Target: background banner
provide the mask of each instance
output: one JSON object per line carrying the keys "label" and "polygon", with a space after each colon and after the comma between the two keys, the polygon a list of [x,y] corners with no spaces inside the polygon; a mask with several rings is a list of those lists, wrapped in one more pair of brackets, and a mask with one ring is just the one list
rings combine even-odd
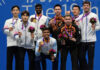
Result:
{"label": "background banner", "polygon": [[[19,12],[25,11],[23,10],[28,10],[30,12],[30,16],[31,15],[35,13],[35,4],[39,3],[42,4],[43,8],[43,14],[51,18],[54,16],[54,12],[53,8],[55,4],[60,4],[62,7],[62,15],[64,16],[66,11],[71,10],[72,10],[73,5],[79,5],[81,7],[81,11],[80,13],[84,12],[83,11],[82,8],[82,4],[84,0],[0,0],[0,70],[6,70],[6,36],[3,32],[3,27],[6,19],[8,19],[12,17],[11,11],[11,7],[14,5],[18,5],[19,6],[21,11]],[[97,40],[95,50],[94,66],[94,70],[100,70],[100,31],[98,31],[97,34]],[[88,0],[91,1],[92,6],[91,7],[91,11],[95,13],[99,16],[99,20],[100,18],[100,12],[99,14],[100,10],[100,0]],[[67,70],[71,70],[71,58],[69,53],[67,61]],[[25,60],[25,70],[28,70],[28,58],[26,53]],[[51,70],[52,65],[49,64],[51,64],[50,60],[47,60],[47,67],[48,69],[46,70]],[[13,62],[14,61],[13,63],[15,63],[15,60],[14,58]],[[60,68],[60,62],[59,64],[59,70]],[[15,66],[15,64],[13,66],[13,70]],[[18,16],[21,17],[21,15]]]}

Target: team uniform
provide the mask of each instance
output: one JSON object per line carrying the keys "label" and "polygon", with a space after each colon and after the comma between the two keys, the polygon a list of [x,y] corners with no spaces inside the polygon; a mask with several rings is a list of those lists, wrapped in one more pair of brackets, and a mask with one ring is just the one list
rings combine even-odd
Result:
{"label": "team uniform", "polygon": [[[19,67],[19,62],[18,64],[19,60],[18,61],[19,56],[18,52],[19,48],[17,42],[14,38],[13,33],[15,32],[17,24],[21,21],[20,20],[19,18],[15,19],[13,18],[9,18],[11,19],[7,19],[5,22],[4,28],[4,32],[7,36],[7,70],[12,70],[12,66],[13,56],[15,56],[15,60],[16,64],[15,69],[18,70],[20,69],[18,69]],[[11,32],[9,29],[11,26],[13,29]]]}
{"label": "team uniform", "polygon": [[[61,52],[61,70],[66,70],[66,63],[68,52],[70,52],[71,56],[72,66],[72,70],[78,70],[78,64],[77,51],[77,44],[79,43],[80,39],[80,32],[78,27],[76,27],[78,26],[74,24],[70,24],[68,27],[66,24],[61,28],[61,31],[62,37],[60,37],[61,44],[62,43],[65,41],[65,44],[62,44]],[[71,38],[75,38],[76,40],[77,41],[73,41],[69,39]],[[62,41],[63,39],[64,41]]]}
{"label": "team uniform", "polygon": [[[16,32],[15,30],[14,36],[16,40],[17,42],[18,40],[18,46],[22,49],[19,50],[20,54],[20,60],[19,58],[21,70],[24,70],[24,61],[25,53],[27,52],[28,53],[29,61],[29,70],[35,70],[35,60],[34,62],[35,58],[35,47],[34,38],[31,37],[31,32],[29,32],[29,28],[32,27],[35,29],[35,25],[28,22],[27,21],[26,25],[22,24],[24,23],[22,22],[18,24],[17,27]],[[20,35],[19,37],[18,32],[22,33],[21,37]]]}
{"label": "team uniform", "polygon": [[42,37],[42,30],[40,29],[41,25],[45,25],[48,26],[48,21],[49,21],[48,17],[45,16],[41,14],[39,16],[35,15],[31,15],[29,19],[29,22],[35,25],[34,40],[36,41]]}
{"label": "team uniform", "polygon": [[57,48],[58,46],[57,51],[58,49],[57,58],[56,56],[57,60],[55,68],[56,66],[56,70],[58,70],[58,62],[59,56],[59,52],[61,48],[61,45],[59,41],[58,40],[58,36],[61,32],[61,27],[65,26],[64,25],[64,20],[63,16],[58,16],[60,17],[54,16],[55,17],[51,19],[49,23],[50,31],[50,32],[53,38],[54,37],[57,41]]}
{"label": "team uniform", "polygon": [[[49,37],[49,42],[47,42],[49,43],[45,42],[44,38],[39,39],[37,42],[35,52],[36,56],[40,56],[41,58],[42,66],[42,70],[46,70],[46,59],[50,59],[51,61],[50,54],[48,53],[50,49],[56,50],[55,51],[54,56],[56,57],[57,53],[57,44],[56,39],[55,39],[51,37]],[[39,43],[42,42],[44,43],[42,47],[41,46],[41,51],[39,53],[38,49],[39,51]],[[55,66],[56,60],[56,58],[55,59],[52,66],[53,66],[52,69],[55,70],[56,70]],[[38,67],[39,67],[39,66],[38,65]]]}
{"label": "team uniform", "polygon": [[[82,45],[80,49],[80,54],[81,58],[80,62],[81,61],[80,63],[81,69],[85,70],[88,69],[89,70],[93,70],[94,56],[94,51],[96,39],[96,31],[99,30],[100,30],[100,26],[98,16],[94,13],[90,12],[86,14],[82,14],[75,20],[79,22],[79,27],[81,30],[81,34],[82,40],[81,38]],[[96,18],[97,23],[96,21],[95,26],[95,30],[92,30],[91,24],[92,25],[90,22],[90,19],[94,17],[95,18]],[[88,61],[87,63],[86,56],[86,52],[88,52]],[[86,69],[84,69],[85,67]]]}

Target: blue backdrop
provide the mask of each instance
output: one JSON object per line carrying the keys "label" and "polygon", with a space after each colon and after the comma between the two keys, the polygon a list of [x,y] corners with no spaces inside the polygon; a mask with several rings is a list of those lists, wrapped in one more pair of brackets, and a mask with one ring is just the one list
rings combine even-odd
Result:
{"label": "blue backdrop", "polygon": [[[35,11],[34,7],[36,3],[41,3],[43,6],[43,14],[52,18],[54,15],[53,6],[56,4],[61,4],[62,8],[62,15],[65,15],[65,12],[68,10],[72,10],[72,6],[76,4],[78,4],[81,8],[81,13],[82,11],[82,2],[85,0],[0,0],[0,70],[6,70],[6,35],[4,34],[2,29],[4,25],[5,20],[12,17],[11,11],[11,7],[14,5],[16,5],[20,6],[21,10],[21,11],[26,10],[27,10],[31,13],[29,14],[33,14],[35,13],[34,9]],[[95,53],[94,66],[94,70],[100,70],[100,50],[99,52],[100,48],[99,46],[100,44],[100,39],[99,34],[100,36],[100,31],[97,32],[97,37],[98,41],[96,42]],[[91,7],[91,11],[95,12],[99,17],[100,19],[100,13],[99,15],[100,9],[99,10],[100,4],[100,0],[88,0],[91,1],[92,6]],[[70,54],[68,55],[67,66],[67,70],[71,70],[71,63]],[[25,70],[28,70],[28,66],[29,62],[28,64],[28,58],[26,53],[25,62]],[[48,69],[46,70],[51,70],[51,66],[52,66],[50,61],[48,59],[47,62],[47,67]],[[13,64],[13,70],[15,66],[15,65],[16,64]],[[59,64],[59,69],[60,67],[60,62]],[[15,63],[15,60],[12,61],[14,61],[13,63]],[[20,18],[20,15],[19,16]]]}

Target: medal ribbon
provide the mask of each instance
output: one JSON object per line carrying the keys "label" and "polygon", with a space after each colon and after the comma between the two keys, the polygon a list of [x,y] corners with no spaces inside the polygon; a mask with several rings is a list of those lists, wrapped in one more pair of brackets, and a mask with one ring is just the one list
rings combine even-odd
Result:
{"label": "medal ribbon", "polygon": [[[40,18],[41,20],[42,15],[40,15],[38,19],[39,22]],[[37,19],[36,17],[38,16],[35,14],[35,18]]]}
{"label": "medal ribbon", "polygon": [[72,38],[72,32],[71,30],[71,35],[69,34],[65,26],[65,32],[66,32],[68,36]]}
{"label": "medal ribbon", "polygon": [[82,19],[90,14],[90,13],[91,12],[87,13],[81,17],[78,21],[80,20],[84,20]]}
{"label": "medal ribbon", "polygon": [[[22,24],[22,29],[21,27],[22,31],[24,28],[24,24]],[[26,26],[27,27],[29,23],[27,23]]]}
{"label": "medal ribbon", "polygon": [[18,17],[14,22],[14,17],[12,20],[12,24],[13,28],[16,22],[17,24]]}

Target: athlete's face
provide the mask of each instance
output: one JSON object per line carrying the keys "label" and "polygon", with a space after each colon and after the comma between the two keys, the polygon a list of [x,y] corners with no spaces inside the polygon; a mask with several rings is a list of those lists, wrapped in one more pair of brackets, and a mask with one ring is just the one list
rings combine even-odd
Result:
{"label": "athlete's face", "polygon": [[45,38],[49,38],[50,34],[50,31],[48,30],[44,30],[43,33],[43,37]]}
{"label": "athlete's face", "polygon": [[90,5],[88,4],[84,4],[83,7],[84,12],[89,12],[90,10]]}
{"label": "athlete's face", "polygon": [[13,16],[17,17],[20,12],[18,8],[16,7],[12,9],[12,12]]}
{"label": "athlete's face", "polygon": [[56,6],[54,9],[55,14],[57,15],[61,15],[61,10],[62,12],[61,7],[57,6]]}
{"label": "athlete's face", "polygon": [[65,24],[70,25],[72,22],[72,18],[70,16],[66,16],[64,19]]}
{"label": "athlete's face", "polygon": [[29,17],[27,14],[23,14],[25,15],[22,15],[22,20],[23,22],[27,22]]}
{"label": "athlete's face", "polygon": [[37,14],[41,14],[42,12],[42,8],[39,6],[35,8],[35,10]]}
{"label": "athlete's face", "polygon": [[72,11],[74,16],[78,16],[80,12],[79,8],[77,7],[73,7],[73,11]]}

